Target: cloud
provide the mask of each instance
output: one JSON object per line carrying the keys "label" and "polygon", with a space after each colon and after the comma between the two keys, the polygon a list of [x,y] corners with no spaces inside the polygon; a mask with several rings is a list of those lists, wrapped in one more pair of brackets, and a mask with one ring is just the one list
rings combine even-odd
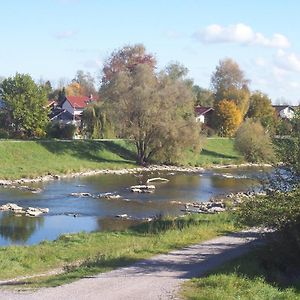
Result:
{"label": "cloud", "polygon": [[278,50],[277,54],[275,58],[275,63],[277,67],[282,69],[286,71],[293,72],[300,72],[300,57],[294,53],[288,53],[282,50]]}
{"label": "cloud", "polygon": [[60,39],[67,39],[72,37],[76,35],[77,33],[77,31],[71,30],[65,30],[67,31],[62,31],[55,34],[55,38]]}
{"label": "cloud", "polygon": [[281,34],[276,33],[270,38],[265,37],[262,33],[256,32],[249,26],[242,23],[238,23],[224,27],[220,25],[216,24],[212,24],[197,32],[193,36],[199,41],[203,43],[235,43],[245,45],[257,45],[267,47],[282,48],[286,48],[290,47],[290,43],[287,37]]}

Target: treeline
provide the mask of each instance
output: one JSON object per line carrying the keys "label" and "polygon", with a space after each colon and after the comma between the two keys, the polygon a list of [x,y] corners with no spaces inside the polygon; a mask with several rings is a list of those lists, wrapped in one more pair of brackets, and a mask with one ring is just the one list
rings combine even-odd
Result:
{"label": "treeline", "polygon": [[[0,87],[0,96],[2,100],[0,116],[0,136],[5,136],[29,138],[51,136],[54,127],[49,125],[49,109],[47,105],[49,99],[54,99],[59,105],[63,102],[66,96],[85,96],[94,95],[94,99],[98,99],[87,106],[82,115],[82,122],[79,129],[81,134],[89,138],[98,138],[117,137],[130,139],[134,141],[137,151],[138,161],[144,164],[154,159],[160,161],[171,163],[179,161],[185,149],[199,149],[200,143],[199,134],[214,134],[231,137],[236,134],[241,125],[252,128],[257,133],[263,133],[262,140],[269,141],[269,136],[279,132],[289,132],[288,122],[282,122],[276,115],[269,97],[260,91],[250,92],[249,81],[237,63],[227,58],[220,61],[211,77],[211,90],[205,89],[195,85],[192,79],[188,77],[188,69],[179,63],[175,62],[168,65],[163,70],[158,70],[156,58],[153,54],[147,52],[143,45],[138,44],[133,46],[126,46],[113,52],[105,62],[102,71],[102,76],[99,89],[95,89],[95,79],[88,73],[79,70],[72,81],[66,84],[61,83],[59,88],[53,89],[50,81],[35,83],[29,74],[17,74],[13,77],[7,78],[2,81]],[[214,113],[210,125],[205,126],[195,122],[195,105],[214,107]],[[258,155],[249,159],[257,160]]]}

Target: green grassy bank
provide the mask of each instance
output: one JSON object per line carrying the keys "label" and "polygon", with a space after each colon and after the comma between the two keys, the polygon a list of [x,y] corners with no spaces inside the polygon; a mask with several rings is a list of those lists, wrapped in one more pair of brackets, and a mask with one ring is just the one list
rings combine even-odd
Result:
{"label": "green grassy bank", "polygon": [[196,278],[189,281],[183,285],[181,294],[183,299],[190,300],[198,300],[202,299],[213,300],[217,299],[228,300],[236,299],[245,300],[251,299],[256,300],[284,299],[289,300],[293,300],[300,299],[300,281],[299,274],[291,274],[289,277],[283,276],[281,271],[275,268],[271,268],[261,259],[264,249],[255,251],[228,263],[213,272],[202,278]]}
{"label": "green grassy bank", "polygon": [[[0,179],[18,179],[24,177],[32,178],[48,174],[64,174],[95,169],[115,169],[128,168],[136,166],[135,159],[134,146],[128,142],[120,140],[108,141],[59,141],[55,140],[47,141],[6,141],[2,140],[0,143],[1,163],[0,174]],[[233,144],[233,140],[225,138],[206,139],[202,152],[196,157],[187,155],[183,164],[195,166],[209,166],[215,164],[238,163],[242,160],[240,155],[234,149]]]}
{"label": "green grassy bank", "polygon": [[37,286],[55,286],[93,274],[105,271],[122,266],[127,265],[139,259],[146,258],[159,253],[165,253],[173,249],[179,248],[236,230],[231,217],[226,213],[218,215],[197,215],[174,219],[169,218],[157,220],[149,223],[144,223],[131,228],[123,232],[109,232],[81,233],[61,236],[58,240],[51,242],[43,242],[37,245],[22,247],[18,246],[4,247],[0,247],[0,279],[11,278],[22,275],[29,275],[47,271],[59,267],[63,267],[66,272],[60,275],[27,280],[26,285]]}

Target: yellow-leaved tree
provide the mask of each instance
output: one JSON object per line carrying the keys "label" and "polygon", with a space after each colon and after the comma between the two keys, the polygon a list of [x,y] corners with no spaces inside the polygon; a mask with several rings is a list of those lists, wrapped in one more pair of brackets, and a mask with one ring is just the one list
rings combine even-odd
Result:
{"label": "yellow-leaved tree", "polygon": [[219,133],[219,135],[228,137],[232,137],[235,133],[240,125],[242,121],[242,115],[236,104],[232,101],[227,100],[223,100],[219,102],[218,101],[215,105],[214,118],[215,125]]}

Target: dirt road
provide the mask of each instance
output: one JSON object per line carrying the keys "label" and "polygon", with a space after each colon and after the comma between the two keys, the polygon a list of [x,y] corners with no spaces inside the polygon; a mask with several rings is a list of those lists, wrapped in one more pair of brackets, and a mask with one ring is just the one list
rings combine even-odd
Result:
{"label": "dirt road", "polygon": [[133,300],[178,299],[177,295],[180,285],[183,281],[194,277],[199,276],[229,260],[245,253],[250,249],[255,242],[258,236],[257,232],[253,230],[233,234],[217,238],[203,243],[190,246],[180,250],[173,251],[164,255],[159,255],[149,259],[141,261],[129,267],[121,268],[113,271],[82,279],[73,283],[58,287],[52,288],[44,288],[34,292],[16,292],[0,290],[0,300],[7,300],[26,299],[43,300],[51,299],[60,300],[75,299],[81,300],[85,299],[92,300],[96,299],[111,300],[119,299],[124,300],[128,299]]}

